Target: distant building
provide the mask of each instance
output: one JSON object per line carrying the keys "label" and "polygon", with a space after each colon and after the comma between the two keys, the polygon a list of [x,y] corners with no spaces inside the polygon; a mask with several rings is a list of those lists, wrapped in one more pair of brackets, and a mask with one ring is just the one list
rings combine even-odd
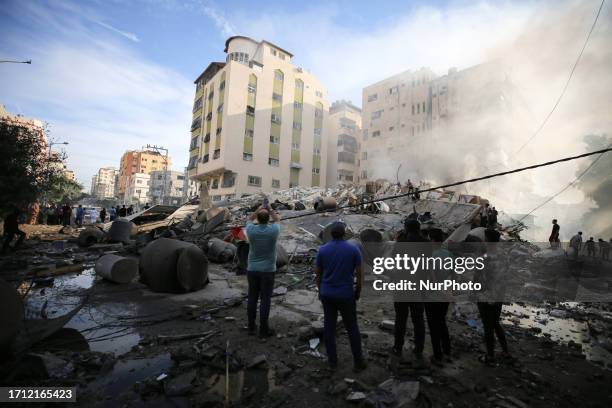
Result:
{"label": "distant building", "polygon": [[146,204],[148,201],[148,196],[150,185],[150,181],[151,177],[150,174],[142,173],[136,173],[130,176],[130,183],[127,190],[125,197],[125,202],[129,204]]}
{"label": "distant building", "polygon": [[138,151],[126,151],[121,157],[118,180],[117,195],[119,199],[128,202],[131,195],[126,193],[131,184],[132,186],[131,177],[134,175],[140,173],[148,174],[152,171],[161,170],[166,170],[171,168],[171,157],[166,157],[155,151],[149,150],[142,150]]}
{"label": "distant building", "polygon": [[225,49],[227,57],[225,62],[212,62],[195,81],[196,88],[192,113],[191,138],[188,169],[190,178],[202,184],[200,195],[217,200],[247,194],[286,188],[293,186],[323,186],[326,180],[326,129],[324,125],[328,111],[325,88],[314,76],[293,64],[291,53],[265,40],[258,42],[248,37],[234,36],[226,40]]}
{"label": "distant building", "polygon": [[181,205],[183,202],[183,191],[185,179],[185,175],[184,172],[168,170],[169,171],[161,170],[150,172],[151,180],[148,195],[149,196],[148,201],[150,205],[160,204],[167,205]]}
{"label": "distant building", "polygon": [[105,167],[99,169],[97,175],[92,177],[92,192],[91,194],[99,199],[113,199],[115,196],[115,183],[117,171],[114,167]]}
{"label": "distant building", "polygon": [[64,171],[64,175],[68,180],[72,181],[76,181],[76,177],[74,171],[72,170],[67,169],[65,170]]}
{"label": "distant building", "polygon": [[187,168],[185,168],[184,174],[185,176],[183,182],[183,202],[187,202],[190,199],[194,197],[199,195],[199,183],[189,178]]}
{"label": "distant building", "polygon": [[346,101],[337,101],[332,104],[330,108],[329,117],[327,175],[327,186],[332,187],[345,184],[350,184],[358,182],[359,172],[359,141],[361,137],[361,109]]}

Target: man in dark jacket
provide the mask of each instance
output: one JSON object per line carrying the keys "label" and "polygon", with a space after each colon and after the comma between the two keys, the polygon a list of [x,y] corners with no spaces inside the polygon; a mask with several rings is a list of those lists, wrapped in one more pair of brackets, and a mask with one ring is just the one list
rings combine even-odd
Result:
{"label": "man in dark jacket", "polygon": [[20,214],[20,210],[16,208],[13,212],[4,219],[4,241],[2,251],[2,253],[5,253],[16,234],[19,237],[17,242],[14,247],[15,250],[21,244],[25,238],[26,234],[18,228],[18,218]]}

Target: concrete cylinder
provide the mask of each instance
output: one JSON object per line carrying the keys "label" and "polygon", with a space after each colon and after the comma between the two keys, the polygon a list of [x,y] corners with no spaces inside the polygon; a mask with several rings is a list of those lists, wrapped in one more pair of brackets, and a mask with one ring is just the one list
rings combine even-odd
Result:
{"label": "concrete cylinder", "polygon": [[112,254],[108,254],[99,258],[96,263],[94,269],[98,275],[110,281],[117,283],[128,283],[134,280],[138,272],[138,260],[131,258],[127,258]]}
{"label": "concrete cylinder", "polygon": [[223,263],[233,260],[237,250],[235,245],[231,243],[226,242],[218,238],[211,238],[208,242],[208,250],[207,255],[210,260],[214,262]]}
{"label": "concrete cylinder", "polygon": [[8,350],[15,338],[18,332],[24,317],[24,308],[23,303],[19,294],[15,288],[2,279],[0,279],[0,310],[2,311],[0,314],[0,350]]}
{"label": "concrete cylinder", "polygon": [[78,245],[82,247],[87,247],[102,241],[104,237],[104,233],[99,228],[93,227],[89,227],[84,230],[80,232],[78,239]]}
{"label": "concrete cylinder", "polygon": [[323,211],[332,210],[337,208],[337,202],[335,198],[330,196],[326,196],[328,197],[323,197],[315,201],[314,205],[314,209],[317,211]]}
{"label": "concrete cylinder", "polygon": [[130,238],[132,234],[132,229],[134,224],[130,221],[124,218],[119,218],[114,221],[111,225],[108,235],[108,240],[111,242],[121,242],[125,243],[129,242]]}
{"label": "concrete cylinder", "polygon": [[383,236],[381,232],[377,230],[368,228],[363,230],[359,233],[359,238],[362,242],[366,243],[371,242],[382,242],[383,240]]}
{"label": "concrete cylinder", "polygon": [[140,278],[152,291],[161,292],[187,292],[200,289],[207,283],[208,261],[203,251],[194,244],[167,238],[159,238],[146,246],[141,252],[140,265]]}

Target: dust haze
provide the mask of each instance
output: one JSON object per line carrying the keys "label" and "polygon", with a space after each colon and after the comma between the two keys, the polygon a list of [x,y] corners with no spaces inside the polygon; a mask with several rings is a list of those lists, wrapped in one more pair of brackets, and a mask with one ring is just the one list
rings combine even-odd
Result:
{"label": "dust haze", "polygon": [[[553,107],[563,88],[593,22],[600,2],[592,2],[556,2],[540,9],[531,19],[522,33],[510,44],[503,44],[487,51],[487,60],[475,67],[460,68],[458,77],[454,82],[454,94],[448,95],[457,105],[442,126],[435,123],[431,131],[410,137],[407,130],[403,137],[410,141],[410,151],[395,160],[385,157],[376,164],[387,179],[395,181],[400,163],[399,180],[425,180],[436,185],[511,169],[581,153],[606,146],[606,135],[612,135],[612,78],[612,55],[611,38],[612,6],[605,4],[590,40],[565,94],[554,112],[540,132],[518,153],[519,149],[529,140]],[[581,229],[587,237],[611,239],[612,233],[612,156],[609,152],[584,179],[534,213],[536,226],[523,234],[529,240],[547,240],[552,217],[560,220],[562,238],[567,239]],[[511,214],[525,214],[570,183],[591,161],[594,157],[457,187],[460,192],[480,195],[491,200],[497,208]]]}

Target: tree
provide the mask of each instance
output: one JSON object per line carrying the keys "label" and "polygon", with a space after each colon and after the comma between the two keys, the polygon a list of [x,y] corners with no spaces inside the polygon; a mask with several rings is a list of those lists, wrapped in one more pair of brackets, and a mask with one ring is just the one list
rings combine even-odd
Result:
{"label": "tree", "polygon": [[49,186],[46,192],[46,199],[48,202],[61,203],[67,203],[72,204],[82,199],[85,195],[82,191],[82,185],[74,181],[67,178],[62,174],[57,174],[57,172],[50,175],[50,179],[48,185]]}

